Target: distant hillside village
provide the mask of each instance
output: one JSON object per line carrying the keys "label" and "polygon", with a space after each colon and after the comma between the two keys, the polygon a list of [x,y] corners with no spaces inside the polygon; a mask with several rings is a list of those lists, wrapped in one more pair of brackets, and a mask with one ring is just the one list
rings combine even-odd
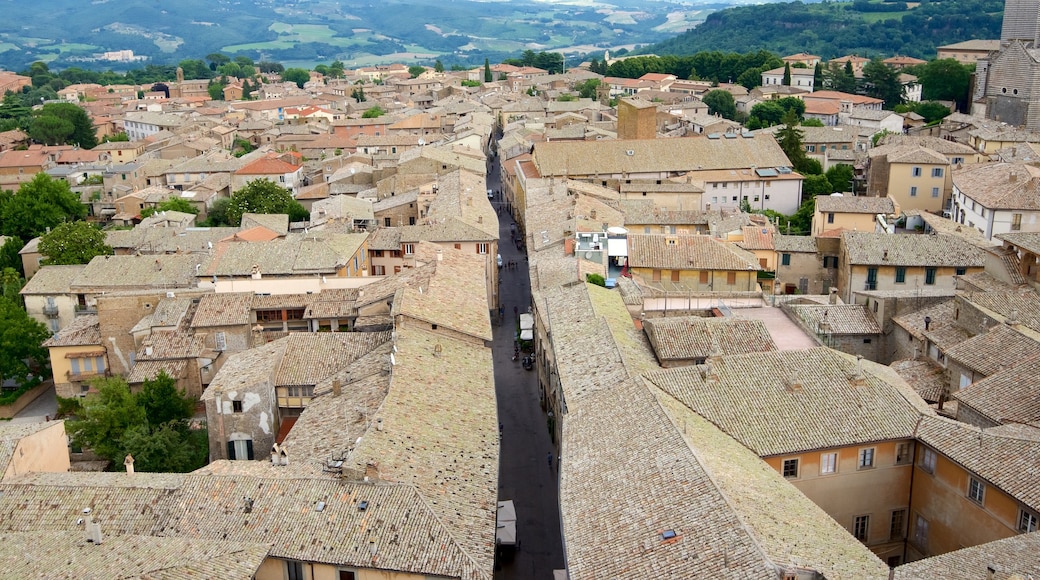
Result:
{"label": "distant hillside village", "polygon": [[[969,108],[931,123],[875,98],[816,85],[814,54],[788,55],[752,89],[649,73],[638,79],[611,78],[579,66],[560,74],[503,63],[466,71],[412,70],[401,64],[347,70],[342,77],[285,83],[273,73],[243,101],[244,83],[231,78],[216,102],[206,81],[180,78],[164,87],[71,85],[58,95],[87,112],[99,137],[126,135],[91,148],[34,143],[20,130],[0,133],[0,188],[17,192],[45,175],[78,196],[89,222],[102,228],[106,251],[81,263],[49,264],[47,235],[19,241],[24,311],[47,330],[44,384],[63,399],[93,400],[101,378],[121,377],[133,392],[164,376],[193,401],[208,435],[208,465],[189,473],[145,473],[130,455],[113,462],[70,450],[66,419],[0,422],[0,570],[25,578],[488,579],[509,565],[508,550],[545,533],[512,494],[524,481],[499,481],[511,459],[499,444],[522,433],[503,426],[505,385],[525,385],[533,431],[550,440],[547,476],[544,448],[522,472],[552,478],[564,563],[555,578],[1022,579],[1040,576],[1040,120],[1035,93],[1040,75],[1040,6],[1009,2],[1002,39],[946,46],[944,56],[978,64]],[[299,216],[247,206],[233,225],[211,221],[235,194],[266,180],[303,207]],[[708,110],[720,90],[747,116],[762,103],[799,102],[801,125],[785,122],[754,130]],[[849,54],[833,64],[858,76],[869,61]],[[920,101],[921,82],[903,73],[903,97]],[[0,87],[30,86],[31,79],[5,72]],[[894,72],[917,61],[895,56],[884,63]]]}

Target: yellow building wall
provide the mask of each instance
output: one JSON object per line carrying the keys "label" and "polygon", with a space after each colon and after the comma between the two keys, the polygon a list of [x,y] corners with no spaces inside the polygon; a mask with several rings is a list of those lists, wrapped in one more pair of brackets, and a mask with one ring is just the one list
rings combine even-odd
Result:
{"label": "yellow building wall", "polygon": [[[656,269],[632,267],[631,270],[633,274],[641,277],[648,282],[658,281],[679,284],[693,292],[740,292],[757,291],[757,271],[733,271],[735,275],[735,284],[728,284],[728,275],[731,271],[708,271],[707,282],[701,282],[701,270],[681,270],[657,269],[660,274],[660,278],[655,280],[654,273]],[[677,282],[672,279],[672,274],[675,270],[680,274]]]}
{"label": "yellow building wall", "polygon": [[[940,213],[945,206],[945,202],[949,197],[952,191],[952,178],[950,174],[950,167],[946,164],[911,164],[895,163],[891,165],[888,188],[888,197],[893,198],[903,211],[912,209]],[[943,177],[931,177],[934,168],[942,168]],[[917,177],[913,176],[913,167],[920,167],[921,175]],[[932,197],[932,187],[939,187],[939,197]],[[912,197],[910,193],[911,187],[917,187],[917,195]]]}
{"label": "yellow building wall", "polygon": [[[911,517],[909,523],[909,532],[911,560],[973,546],[1016,535],[1018,504],[1011,498],[992,486],[986,485],[981,505],[967,497],[970,473],[958,465],[938,453],[934,474],[922,469],[923,446],[917,451],[917,464],[914,469],[914,482],[911,500]],[[914,542],[916,518],[918,514],[928,521],[927,546],[919,546]]]}
{"label": "yellow building wall", "polygon": [[[899,442],[891,441],[867,445],[828,449],[806,453],[765,458],[766,463],[780,473],[785,459],[799,458],[799,473],[797,478],[787,478],[790,482],[852,534],[855,517],[866,515],[869,519],[867,546],[883,559],[902,554],[902,536],[890,537],[892,511],[907,509],[904,521],[909,518],[909,503],[912,466],[909,462],[896,465],[896,449]],[[859,450],[871,446],[875,449],[874,468],[858,469]],[[820,474],[822,454],[838,452],[836,473]]]}
{"label": "yellow building wall", "polygon": [[828,212],[815,211],[812,223],[813,236],[818,235],[825,231],[834,230],[841,228],[851,231],[867,232],[871,232],[875,231],[875,214],[849,213],[844,213],[834,212],[834,219],[833,223],[828,223],[827,218]]}
{"label": "yellow building wall", "polygon": [[22,474],[33,472],[67,472],[70,468],[69,448],[63,421],[54,421],[51,426],[19,440],[12,454],[11,459],[3,476],[3,481]]}
{"label": "yellow building wall", "polygon": [[[339,580],[339,570],[354,571],[358,580],[426,580],[431,577],[425,575],[394,571],[359,568],[307,562],[303,564],[304,580]],[[262,563],[255,576],[255,580],[284,580],[286,576],[285,561],[277,558],[268,558]]]}

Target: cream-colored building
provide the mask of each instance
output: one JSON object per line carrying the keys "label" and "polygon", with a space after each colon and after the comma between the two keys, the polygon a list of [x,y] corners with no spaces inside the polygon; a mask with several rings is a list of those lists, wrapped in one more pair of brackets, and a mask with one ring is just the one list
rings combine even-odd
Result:
{"label": "cream-colored building", "polygon": [[109,376],[111,372],[106,348],[101,338],[98,316],[94,314],[77,316],[72,323],[43,343],[49,352],[52,372],[57,395],[66,398],[85,396],[90,387],[89,382],[95,378]]}
{"label": "cream-colored building", "polygon": [[813,236],[818,236],[827,231],[838,230],[868,232],[872,232],[878,229],[879,225],[877,218],[880,215],[887,218],[899,214],[899,207],[891,197],[874,197],[833,194],[829,196],[818,196],[814,198],[815,204],[811,231]]}
{"label": "cream-colored building", "polygon": [[984,272],[984,253],[977,247],[955,236],[939,235],[891,234],[846,231],[842,233],[838,267],[837,286],[844,301],[851,302],[853,293],[863,290],[912,290],[916,288],[953,289],[957,286],[955,276]]}
{"label": "cream-colored building", "polygon": [[0,426],[0,481],[8,481],[24,474],[36,472],[67,472],[70,468],[70,459],[68,451],[68,442],[63,421],[41,422],[13,424],[6,422]]}

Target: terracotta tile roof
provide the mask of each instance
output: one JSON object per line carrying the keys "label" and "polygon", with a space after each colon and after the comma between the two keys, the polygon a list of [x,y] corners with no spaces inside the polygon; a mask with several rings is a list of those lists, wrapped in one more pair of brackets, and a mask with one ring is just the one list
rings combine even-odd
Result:
{"label": "terracotta tile roof", "polygon": [[[728,509],[736,514],[748,532],[773,564],[790,569],[812,570],[824,578],[854,578],[884,580],[888,578],[889,567],[863,544],[852,539],[847,530],[748,449],[703,418],[666,395],[658,393],[658,399],[673,422],[683,424],[680,434],[725,498]],[[724,577],[726,573],[721,571],[714,576]]]}
{"label": "terracotta tile roof", "polygon": [[160,256],[139,255],[97,256],[72,280],[70,287],[72,291],[83,293],[110,291],[121,289],[128,290],[162,288],[166,289],[195,287],[196,264],[200,264],[204,272],[209,258],[198,254],[169,254]]}
{"label": "terracotta tile roof", "polygon": [[969,198],[990,209],[1026,210],[1040,210],[1040,168],[1024,164],[994,163],[970,165],[953,172],[953,182],[956,189]]}
{"label": "terracotta tile roof", "polygon": [[640,140],[611,140],[539,143],[535,145],[533,160],[542,176],[578,176],[621,173],[669,173],[676,174],[698,169],[702,170],[790,166],[790,162],[771,135],[761,135],[751,138],[724,139],[692,138]]}
{"label": "terracotta tile roof", "polygon": [[69,580],[88,577],[123,578],[142,578],[172,580],[202,577],[249,580],[257,574],[268,555],[269,547],[263,544],[220,541],[215,539],[192,539],[144,536],[109,536],[102,521],[103,544],[89,544],[83,531],[60,531],[7,533],[3,535],[5,549],[0,555],[0,568],[22,577],[43,577]]}
{"label": "terracotta tile roof", "polygon": [[227,393],[249,389],[266,382],[272,384],[275,371],[288,344],[288,340],[281,339],[268,342],[260,346],[230,355],[204,391],[200,399],[204,401],[215,399],[217,391]]}
{"label": "terracotta tile roof", "polygon": [[697,210],[676,210],[659,207],[653,200],[633,199],[619,200],[619,208],[624,214],[626,224],[639,225],[707,225],[711,215],[719,215]]}
{"label": "terracotta tile roof", "polygon": [[1040,356],[1040,343],[1006,324],[999,324],[986,332],[964,341],[946,350],[947,357],[972,370],[986,376],[993,375],[1026,359]]}
{"label": "terracotta tile roof", "polygon": [[126,383],[131,384],[143,383],[146,380],[153,380],[158,377],[160,373],[164,373],[168,376],[175,379],[180,379],[186,377],[187,360],[137,360],[130,372],[125,375]]}
{"label": "terracotta tile roof", "polygon": [[934,403],[942,400],[949,386],[949,381],[943,368],[930,359],[924,358],[908,359],[892,362],[890,367],[901,377],[927,402]]}
{"label": "terracotta tile roof", "polygon": [[[393,306],[393,314],[406,316],[410,318],[441,326],[484,340],[492,340],[489,310],[487,304],[486,259],[484,255],[467,253],[449,248],[438,248],[442,251],[433,260],[436,270],[427,287],[406,287],[399,292]],[[426,251],[431,252],[435,249],[431,246]]]}
{"label": "terracotta tile roof", "polygon": [[775,229],[770,226],[752,225],[742,227],[743,241],[737,243],[738,246],[746,250],[773,250]]}
{"label": "terracotta tile roof", "polygon": [[[377,466],[379,480],[399,483],[415,488],[423,499],[413,502],[428,506],[454,540],[446,545],[460,547],[475,568],[490,576],[493,560],[498,476],[499,438],[491,351],[482,345],[454,339],[418,328],[399,328],[396,337],[397,349],[389,392],[374,418],[383,428],[369,431],[350,455],[348,464],[363,471],[369,463]],[[455,403],[459,400],[468,401],[464,406]]]}
{"label": "terracotta tile roof", "polygon": [[850,264],[858,265],[914,266],[937,267],[965,267],[982,268],[985,254],[977,247],[953,236],[901,234],[883,234],[847,231],[842,233],[842,246],[847,252]]}
{"label": "terracotta tile roof", "polygon": [[1023,426],[1004,426],[987,429],[981,429],[956,421],[939,417],[923,416],[916,433],[918,439],[1024,504],[1034,511],[1040,509],[1040,480],[1035,475],[1040,465],[1040,429]]}
{"label": "terracotta tile roof", "polygon": [[818,248],[815,237],[805,236],[783,235],[779,234],[774,237],[774,247],[776,252],[787,252],[816,253]]}
{"label": "terracotta tile roof", "polygon": [[832,195],[822,195],[814,198],[816,203],[816,208],[818,212],[881,214],[890,214],[895,212],[895,205],[891,197],[879,197]]}
{"label": "terracotta tile roof", "polygon": [[753,254],[709,236],[693,235],[641,234],[628,236],[629,254],[629,263],[631,267],[678,270],[705,270],[756,271],[761,269],[756,258]]}
{"label": "terracotta tile roof", "polygon": [[377,333],[335,332],[333,333],[292,333],[283,340],[287,343],[280,363],[275,372],[274,379],[276,385],[315,385],[327,378],[344,366],[369,352],[374,348],[390,340],[390,333],[382,332]]}
{"label": "terracotta tile roof", "polygon": [[236,175],[282,175],[292,173],[299,170],[301,166],[295,165],[274,157],[265,157],[252,162],[234,171]]}
{"label": "terracotta tile roof", "polygon": [[978,381],[952,394],[962,405],[967,407],[997,423],[1040,423],[1040,357],[1032,357]]}
{"label": "terracotta tile roof", "polygon": [[206,327],[244,325],[250,323],[250,306],[254,295],[250,293],[223,293],[219,294],[208,294],[201,297],[191,323],[191,328],[202,328]]}
{"label": "terracotta tile roof", "polygon": [[881,328],[876,319],[868,310],[865,304],[828,304],[824,305],[789,305],[790,310],[809,328],[821,334],[842,335],[877,335],[881,334]]}
{"label": "terracotta tile roof", "polygon": [[922,578],[986,578],[992,580],[1013,580],[1040,576],[1040,562],[1035,555],[1040,552],[1040,533],[1029,533],[1014,536],[905,564],[894,569],[893,580],[916,580]]}
{"label": "terracotta tile roof", "polygon": [[1004,321],[1014,316],[1024,326],[1030,330],[1040,332],[1040,295],[1030,290],[1022,291],[990,292],[976,292],[962,294],[963,298],[975,306],[982,309],[996,320]]}
{"label": "terracotta tile roof", "polygon": [[49,295],[68,294],[72,281],[78,277],[85,269],[86,265],[54,265],[42,267],[32,276],[21,290],[20,295]]}
{"label": "terracotta tile roof", "polygon": [[768,456],[912,437],[919,413],[909,398],[923,405],[915,393],[885,367],[861,360],[862,371],[857,371],[857,362],[850,356],[823,347],[806,350],[723,356],[714,359],[707,365],[666,370],[647,374],[645,379],[700,414],[761,456]]}
{"label": "terracotta tile roof", "polygon": [[696,317],[644,319],[643,326],[658,359],[662,361],[689,360],[727,354],[773,351],[776,347],[763,322],[759,320],[737,319],[713,319]]}
{"label": "terracotta tile roof", "polygon": [[86,315],[76,316],[74,320],[44,342],[42,346],[47,348],[54,347],[98,345],[102,345],[98,315]]}

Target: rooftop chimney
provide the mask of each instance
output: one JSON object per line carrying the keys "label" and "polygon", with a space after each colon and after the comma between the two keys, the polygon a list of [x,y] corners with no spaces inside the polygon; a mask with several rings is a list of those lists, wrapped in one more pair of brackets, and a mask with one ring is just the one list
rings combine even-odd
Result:
{"label": "rooftop chimney", "polygon": [[131,474],[135,473],[134,468],[134,459],[131,454],[127,454],[124,461],[124,465],[126,470],[126,473]]}
{"label": "rooftop chimney", "polygon": [[[437,257],[437,261],[442,261],[443,259],[443,249],[438,249],[436,252]],[[421,293],[421,289],[420,287],[420,291]]]}
{"label": "rooftop chimney", "polygon": [[829,291],[829,295],[828,302],[832,305],[836,305],[838,300],[838,288],[834,287],[830,287]]}
{"label": "rooftop chimney", "polygon": [[103,543],[103,536],[100,528],[100,524],[92,519],[86,523],[87,541],[95,545],[99,545]]}
{"label": "rooftop chimney", "polygon": [[342,384],[339,379],[334,379],[332,383],[332,392],[333,396],[337,397],[341,395]]}

